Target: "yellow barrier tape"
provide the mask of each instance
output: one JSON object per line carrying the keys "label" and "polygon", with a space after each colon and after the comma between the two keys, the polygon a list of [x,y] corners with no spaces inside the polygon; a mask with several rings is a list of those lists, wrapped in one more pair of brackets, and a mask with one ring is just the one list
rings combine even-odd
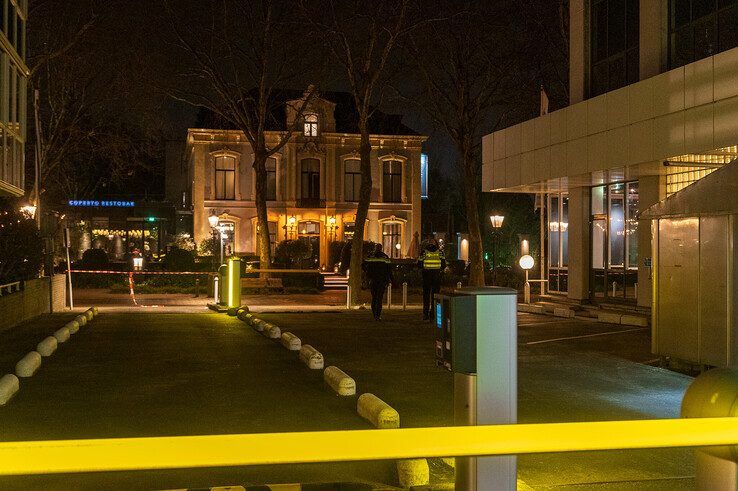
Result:
{"label": "yellow barrier tape", "polygon": [[705,418],[701,419],[684,419],[485,426],[343,431],[109,439],[8,442],[0,443],[0,475],[182,468],[393,459],[420,457],[474,456],[648,448],[706,446],[738,444],[738,418]]}

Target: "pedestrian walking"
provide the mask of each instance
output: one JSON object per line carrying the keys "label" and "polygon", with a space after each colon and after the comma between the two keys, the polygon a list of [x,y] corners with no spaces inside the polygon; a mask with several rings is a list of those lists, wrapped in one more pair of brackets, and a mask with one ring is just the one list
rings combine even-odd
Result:
{"label": "pedestrian walking", "polygon": [[390,258],[383,252],[381,244],[376,244],[375,248],[364,261],[362,268],[368,278],[371,294],[371,309],[375,320],[381,320],[384,293],[390,283],[392,278]]}
{"label": "pedestrian walking", "polygon": [[430,319],[434,295],[438,293],[440,289],[441,277],[442,272],[446,265],[445,258],[443,251],[439,249],[437,241],[431,238],[425,246],[418,260],[418,264],[422,269],[423,291],[423,319],[426,320]]}

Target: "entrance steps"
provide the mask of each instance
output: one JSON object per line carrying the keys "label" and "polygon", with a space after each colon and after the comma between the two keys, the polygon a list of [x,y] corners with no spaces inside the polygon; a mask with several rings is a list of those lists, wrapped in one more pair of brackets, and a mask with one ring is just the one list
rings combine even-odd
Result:
{"label": "entrance steps", "polygon": [[591,305],[584,305],[564,299],[559,299],[548,296],[543,296],[530,304],[518,304],[518,311],[530,313],[553,315],[557,317],[570,318],[616,324],[643,327],[650,326],[650,309],[628,305],[611,304]]}
{"label": "entrance steps", "polygon": [[333,290],[346,289],[348,285],[348,277],[344,276],[334,273],[323,273],[324,287],[326,289]]}

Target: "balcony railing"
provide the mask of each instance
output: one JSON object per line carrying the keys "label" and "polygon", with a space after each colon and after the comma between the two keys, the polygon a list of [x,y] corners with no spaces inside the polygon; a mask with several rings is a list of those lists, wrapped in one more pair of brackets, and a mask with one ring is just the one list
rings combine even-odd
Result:
{"label": "balcony railing", "polygon": [[315,198],[299,198],[296,202],[296,208],[325,208],[325,199]]}

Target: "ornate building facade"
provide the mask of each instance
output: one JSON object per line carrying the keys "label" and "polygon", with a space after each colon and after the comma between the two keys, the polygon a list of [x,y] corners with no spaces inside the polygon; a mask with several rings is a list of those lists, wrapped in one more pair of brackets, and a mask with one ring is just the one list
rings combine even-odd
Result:
{"label": "ornate building facade", "polygon": [[[307,241],[312,245],[312,262],[316,267],[331,266],[328,251],[330,243],[349,240],[353,235],[361,180],[358,149],[360,141],[351,100],[345,94],[336,93],[313,99],[302,115],[297,131],[286,145],[267,161],[267,183],[269,232],[272,248],[281,241],[291,239]],[[167,191],[169,198],[184,210],[191,210],[194,239],[198,244],[213,234],[208,218],[216,214],[225,231],[226,251],[242,254],[256,254],[260,231],[257,224],[255,200],[255,175],[251,147],[240,130],[198,128],[188,130],[186,146],[179,159],[169,159],[167,174]],[[390,257],[400,258],[408,256],[414,235],[421,230],[421,146],[426,138],[401,125],[399,116],[376,113],[371,124],[372,166],[372,198],[365,230],[365,239],[382,243]],[[270,148],[277,143],[285,128],[292,127],[296,114],[290,108],[298,106],[299,100],[286,100],[281,119],[266,136]]]}

